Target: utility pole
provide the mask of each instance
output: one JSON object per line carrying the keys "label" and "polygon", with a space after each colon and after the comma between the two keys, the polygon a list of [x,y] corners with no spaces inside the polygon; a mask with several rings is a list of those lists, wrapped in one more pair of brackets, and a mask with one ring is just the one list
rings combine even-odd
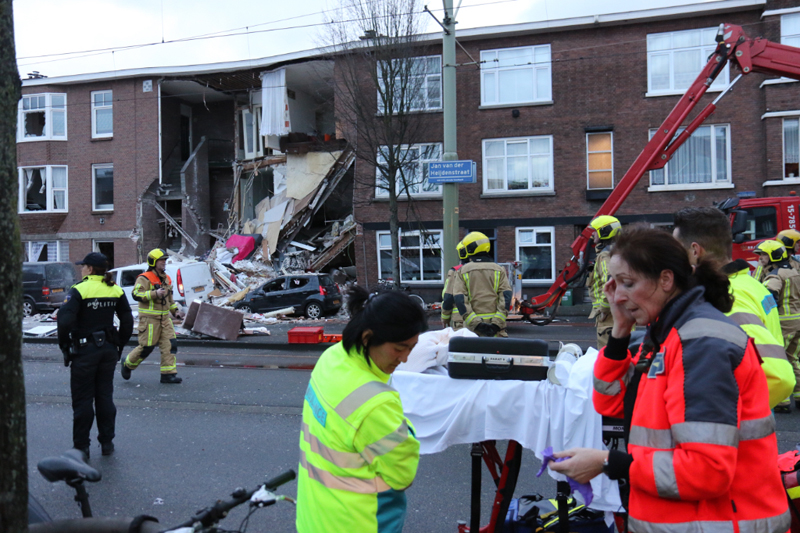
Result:
{"label": "utility pole", "polygon": [[[451,161],[458,160],[457,150],[456,119],[456,64],[455,51],[456,47],[455,32],[455,23],[453,8],[453,0],[443,0],[444,7],[443,34],[443,102],[444,130],[443,161]],[[443,244],[444,272],[459,263],[455,247],[459,240],[458,183],[444,183],[443,188]]]}

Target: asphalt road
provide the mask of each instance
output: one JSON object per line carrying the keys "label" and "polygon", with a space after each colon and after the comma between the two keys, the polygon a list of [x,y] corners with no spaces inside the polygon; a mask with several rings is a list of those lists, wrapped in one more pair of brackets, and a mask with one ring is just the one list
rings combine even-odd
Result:
{"label": "asphalt road", "polygon": [[[125,517],[146,513],[157,517],[168,526],[189,518],[197,510],[227,496],[236,487],[254,488],[259,482],[290,468],[297,468],[299,430],[303,397],[309,376],[309,371],[198,367],[184,367],[178,372],[185,378],[182,385],[160,385],[158,368],[152,365],[138,369],[129,382],[116,375],[115,396],[118,411],[115,455],[102,458],[93,432],[91,464],[103,473],[103,481],[87,487],[95,516]],[[28,407],[28,450],[30,489],[54,518],[79,517],[72,490],[63,484],[49,484],[39,475],[35,464],[44,457],[58,455],[71,446],[71,414],[68,370],[56,362],[24,361]],[[470,446],[460,444],[441,453],[421,457],[418,477],[408,492],[408,513],[405,532],[455,532],[457,519],[469,520]],[[294,507],[285,503],[256,512],[247,531],[294,532]],[[555,483],[550,477],[534,478],[539,465],[532,452],[525,452],[517,494],[555,494]],[[487,522],[492,500],[492,480],[483,469],[483,523]],[[234,512],[224,525],[238,528],[243,512]],[[282,493],[295,496],[296,484],[291,482]],[[31,346],[24,347],[26,358]]]}

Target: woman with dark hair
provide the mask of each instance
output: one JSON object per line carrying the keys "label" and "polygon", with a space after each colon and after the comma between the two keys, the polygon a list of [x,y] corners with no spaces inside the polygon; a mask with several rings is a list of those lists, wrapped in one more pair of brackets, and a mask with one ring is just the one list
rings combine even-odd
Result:
{"label": "woman with dark hair", "polygon": [[[127,298],[122,289],[115,284],[108,272],[108,262],[105,255],[93,251],[77,264],[81,265],[82,281],[72,287],[57,315],[58,336],[66,367],[71,365],[70,382],[73,412],[73,447],[82,451],[88,460],[90,452],[90,432],[96,415],[99,441],[102,455],[111,455],[114,451],[115,424],[116,408],[113,401],[113,378],[115,369],[123,348],[131,336],[133,328],[133,317]],[[114,326],[115,313],[120,321],[119,333]]]}
{"label": "woman with dark hair", "polygon": [[[626,479],[629,487],[628,515],[630,531],[651,533],[685,531],[732,531],[787,532],[791,521],[777,465],[777,444],[774,421],[769,408],[767,384],[752,342],[742,330],[723,314],[732,307],[727,277],[711,260],[702,259],[693,271],[683,246],[665,231],[641,227],[627,228],[618,238],[609,263],[610,278],[604,288],[615,322],[608,345],[600,352],[594,367],[594,407],[600,414],[624,419],[627,452],[576,448],[555,454],[568,459],[549,467],[583,483],[603,472],[612,479]],[[644,341],[635,354],[627,349],[634,324],[647,327]]]}
{"label": "woman with dark hair", "polygon": [[362,287],[354,286],[348,293],[347,306],[351,319],[344,329],[341,342],[327,349],[316,364],[305,395],[301,432],[296,527],[300,533],[338,531],[360,532],[401,531],[405,519],[406,500],[404,490],[410,486],[416,474],[419,457],[419,445],[410,422],[405,418],[399,394],[388,383],[392,373],[400,363],[406,361],[420,334],[427,330],[427,318],[419,305],[402,292],[390,291],[371,296]]}

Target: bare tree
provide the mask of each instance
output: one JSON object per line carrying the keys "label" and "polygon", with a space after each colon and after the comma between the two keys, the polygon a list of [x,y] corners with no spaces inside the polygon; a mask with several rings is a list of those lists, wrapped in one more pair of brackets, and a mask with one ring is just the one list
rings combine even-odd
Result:
{"label": "bare tree", "polygon": [[[428,140],[432,118],[421,111],[441,107],[441,56],[428,56],[420,37],[423,26],[423,15],[417,0],[339,0],[339,6],[321,41],[332,50],[335,62],[334,87],[337,126],[351,143],[355,144],[357,157],[376,171],[372,175],[356,177],[356,190],[381,191],[388,197],[389,221],[391,236],[392,278],[395,286],[400,286],[400,256],[398,198],[406,194],[410,212],[413,195],[428,185],[423,178],[421,160],[441,158],[439,145],[425,145],[420,149],[411,146]],[[420,232],[420,240],[426,237]]]}
{"label": "bare tree", "polygon": [[[22,342],[21,321],[22,317],[21,244],[17,214],[17,194],[1,194],[0,199],[0,258],[0,314],[0,334],[4,347],[0,349],[0,531],[26,531],[28,491],[25,394],[21,354]],[[7,192],[18,190],[16,160],[16,123],[21,84],[16,65],[12,0],[0,0],[0,189]]]}

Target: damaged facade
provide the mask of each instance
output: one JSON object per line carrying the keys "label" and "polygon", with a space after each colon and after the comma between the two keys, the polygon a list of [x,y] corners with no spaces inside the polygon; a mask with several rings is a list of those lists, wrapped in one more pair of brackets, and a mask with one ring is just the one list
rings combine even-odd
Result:
{"label": "damaged facade", "polygon": [[320,269],[354,265],[347,252],[352,245],[352,150],[344,140],[335,138],[331,90],[327,83],[332,66],[329,61],[271,59],[256,67],[253,62],[206,65],[200,68],[159,68],[134,71],[24,80],[18,120],[19,214],[25,261],[76,261],[93,249],[105,253],[116,267],[142,262],[150,249],[161,247],[187,257],[204,257],[216,246],[222,248],[232,235],[250,235],[257,241],[259,259],[276,269]]}

